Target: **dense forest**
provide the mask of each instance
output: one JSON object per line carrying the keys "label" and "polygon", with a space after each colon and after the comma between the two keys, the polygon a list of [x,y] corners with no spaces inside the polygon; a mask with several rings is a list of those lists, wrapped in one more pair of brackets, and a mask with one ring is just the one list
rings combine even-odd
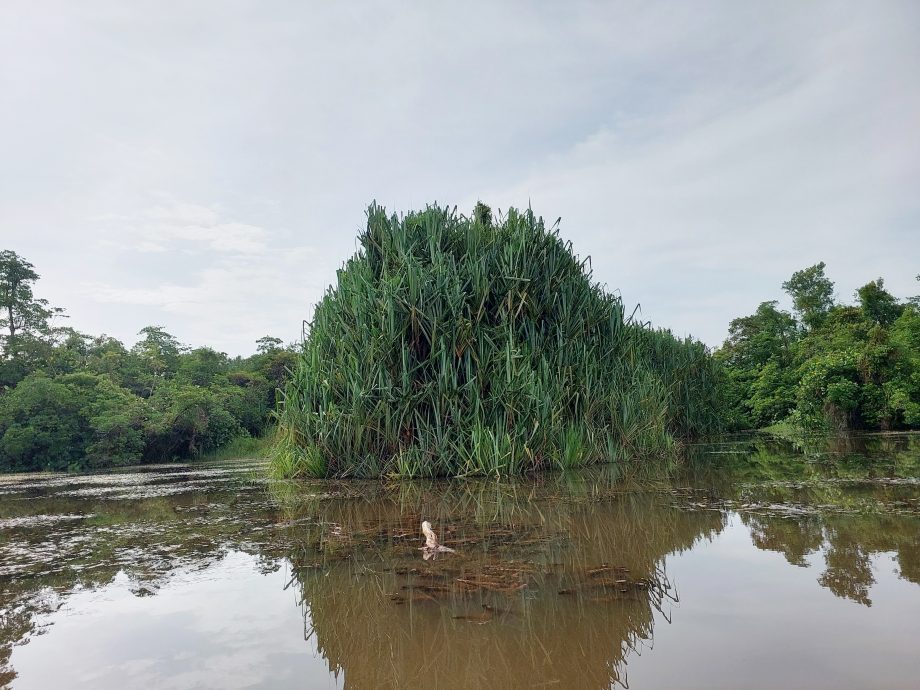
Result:
{"label": "dense forest", "polygon": [[196,457],[244,439],[262,436],[274,410],[277,390],[286,377],[294,353],[278,339],[269,336],[257,340],[257,353],[247,358],[231,358],[208,347],[188,348],[158,325],[142,328],[138,342],[130,348],[109,335],[89,336],[66,325],[64,311],[33,295],[38,275],[30,263],[12,251],[2,251],[0,261],[0,471],[77,470]]}
{"label": "dense forest", "polygon": [[798,429],[840,431],[851,429],[888,430],[920,427],[920,297],[900,301],[886,290],[882,277],[869,282],[856,291],[854,305],[836,303],[833,282],[826,276],[823,262],[797,272],[781,286],[792,300],[794,314],[780,309],[776,301],[763,302],[752,315],[732,320],[727,341],[714,355],[724,366],[728,377],[729,423],[733,428],[761,428],[782,422]]}

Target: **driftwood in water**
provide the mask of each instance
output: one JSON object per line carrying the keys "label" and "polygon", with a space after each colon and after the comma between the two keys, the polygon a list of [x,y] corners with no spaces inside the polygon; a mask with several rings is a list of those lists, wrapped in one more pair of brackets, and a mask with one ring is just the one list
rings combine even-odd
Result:
{"label": "driftwood in water", "polygon": [[419,548],[423,551],[423,557],[425,561],[434,558],[441,553],[456,553],[453,549],[440,544],[436,534],[428,521],[423,521],[421,527],[422,531],[426,541],[425,546]]}

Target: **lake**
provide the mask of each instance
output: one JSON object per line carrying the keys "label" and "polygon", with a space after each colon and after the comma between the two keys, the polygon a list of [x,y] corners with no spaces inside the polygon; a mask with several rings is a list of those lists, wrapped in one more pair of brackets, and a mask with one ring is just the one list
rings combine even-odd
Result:
{"label": "lake", "polygon": [[[765,435],[741,436],[689,447],[684,461],[661,480],[609,468],[510,481],[474,480],[447,482],[268,482],[262,460],[153,466],[103,474],[0,477],[0,684],[18,688],[609,688],[917,688],[920,670],[920,434],[885,434],[790,441]],[[421,521],[427,519],[452,554],[422,551]]]}

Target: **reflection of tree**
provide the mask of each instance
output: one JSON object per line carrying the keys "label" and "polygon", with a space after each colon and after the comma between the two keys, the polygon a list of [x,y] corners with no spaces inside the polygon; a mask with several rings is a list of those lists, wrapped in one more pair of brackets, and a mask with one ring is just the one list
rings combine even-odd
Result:
{"label": "reflection of tree", "polygon": [[752,541],[758,548],[780,552],[793,564],[805,565],[804,556],[824,550],[825,570],[817,581],[837,596],[870,606],[869,591],[875,580],[872,569],[872,559],[879,554],[894,552],[898,561],[900,577],[920,585],[920,518],[906,515],[816,513],[811,515],[796,516],[742,514],[742,518],[751,531]]}
{"label": "reflection of tree", "polygon": [[[287,556],[295,566],[293,585],[303,593],[307,626],[333,671],[344,673],[349,687],[464,685],[510,687],[560,681],[555,687],[571,687],[573,677],[592,688],[623,679],[630,650],[651,642],[656,608],[667,612],[672,589],[661,571],[663,558],[721,530],[726,510],[739,512],[758,548],[780,552],[791,563],[802,566],[810,554],[823,553],[826,563],[818,582],[836,595],[869,604],[873,579],[870,563],[881,554],[895,553],[901,578],[920,585],[920,518],[915,477],[920,475],[920,436],[902,436],[809,442],[801,451],[781,439],[753,440],[696,448],[674,483],[662,479],[656,490],[616,482],[601,470],[562,477],[543,476],[514,482],[414,483],[311,482],[271,484],[272,496],[236,468],[223,474],[193,468],[168,476],[113,475],[38,479],[3,486],[0,509],[0,686],[12,680],[9,658],[12,645],[31,637],[36,614],[56,607],[76,586],[102,587],[123,571],[138,594],[152,593],[177,570],[206,569],[232,549],[258,555],[269,570]],[[420,520],[431,519],[443,542],[461,553],[426,563],[420,558]],[[83,516],[43,522],[49,516]]]}
{"label": "reflection of tree", "polygon": [[805,556],[818,550],[824,542],[824,537],[821,519],[816,516],[810,516],[800,519],[783,519],[763,520],[753,516],[743,516],[742,518],[750,529],[753,543],[760,549],[782,553],[790,564],[802,567],[806,566]]}
{"label": "reflection of tree", "polygon": [[702,445],[691,448],[685,472],[689,484],[709,490],[712,502],[720,508],[737,510],[750,530],[752,541],[758,548],[782,553],[791,564],[805,566],[807,555],[823,550],[825,569],[818,582],[838,596],[871,606],[869,591],[874,582],[872,559],[882,552],[895,552],[902,578],[920,584],[920,517],[918,513],[916,477],[920,476],[920,434],[838,435],[834,436],[747,436],[730,443]]}
{"label": "reflection of tree", "polygon": [[897,560],[901,577],[913,583],[920,584],[920,525],[914,532],[912,543],[905,543],[898,551]]}
{"label": "reflection of tree", "polygon": [[[559,682],[561,687],[606,687],[625,680],[625,660],[631,650],[651,641],[655,613],[673,593],[661,569],[663,557],[723,528],[722,514],[711,512],[685,512],[669,506],[662,495],[607,490],[590,481],[562,486],[547,481],[499,485],[480,482],[418,489],[416,484],[375,492],[361,499],[330,499],[293,508],[288,512],[295,523],[293,563],[302,589],[307,627],[334,674],[343,673],[348,688],[410,687],[534,687]],[[420,518],[432,519],[446,544],[457,548],[460,554],[424,562],[418,552]]]}
{"label": "reflection of tree", "polygon": [[818,580],[821,585],[826,587],[838,597],[850,599],[867,606],[872,606],[868,595],[869,589],[875,581],[872,572],[871,559],[870,555],[861,545],[851,542],[832,542],[825,555],[826,569]]}
{"label": "reflection of tree", "polygon": [[749,434],[716,443],[693,445],[687,451],[687,469],[698,481],[712,484],[727,490],[726,496],[739,489],[741,482],[804,481],[843,479],[864,479],[920,476],[920,434],[880,434],[810,435],[794,434],[787,438],[763,434]]}

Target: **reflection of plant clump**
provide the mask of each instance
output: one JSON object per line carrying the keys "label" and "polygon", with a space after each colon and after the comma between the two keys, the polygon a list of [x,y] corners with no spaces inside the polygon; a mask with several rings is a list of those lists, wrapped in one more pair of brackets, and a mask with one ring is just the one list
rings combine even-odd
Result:
{"label": "reflection of plant clump", "polygon": [[626,317],[621,299],[592,281],[588,262],[573,255],[571,245],[530,212],[510,212],[496,223],[486,207],[480,206],[472,219],[435,207],[399,218],[371,205],[360,251],[339,271],[337,283],[319,304],[282,405],[274,468],[278,475],[424,476],[516,473],[550,467],[565,467],[671,451],[676,440],[716,428],[719,381],[707,348],[696,341],[676,339],[670,332],[650,330]]}
{"label": "reflection of plant clump", "polygon": [[[579,686],[605,688],[625,683],[625,660],[652,639],[655,615],[668,616],[674,593],[662,569],[662,559],[720,531],[724,523],[721,513],[707,511],[689,512],[670,506],[668,496],[628,491],[593,472],[579,482],[564,478],[520,484],[471,480],[462,484],[386,485],[361,483],[324,485],[331,494],[309,498],[291,495],[283,499],[293,550],[289,558],[302,594],[308,632],[333,673],[344,673],[349,687],[535,687],[579,679]],[[422,517],[431,518],[440,538],[457,552],[426,562],[419,549]]]}

